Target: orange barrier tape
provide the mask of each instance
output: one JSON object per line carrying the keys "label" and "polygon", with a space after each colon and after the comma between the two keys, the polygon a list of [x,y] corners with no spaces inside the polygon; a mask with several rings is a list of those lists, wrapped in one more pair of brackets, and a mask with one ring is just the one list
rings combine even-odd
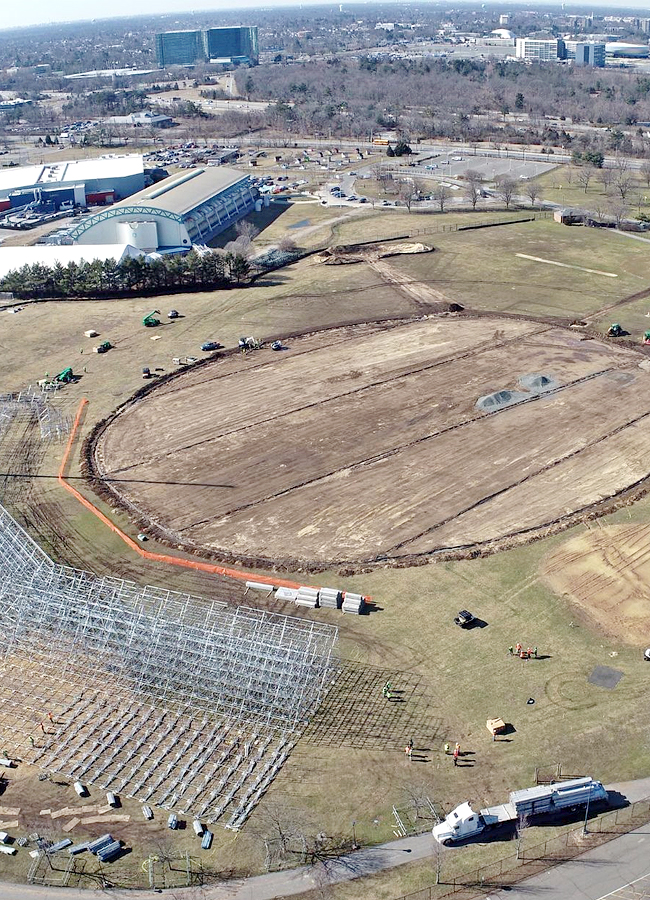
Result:
{"label": "orange barrier tape", "polygon": [[[74,496],[81,504],[98,518],[128,546],[143,558],[152,561],[161,562],[198,571],[202,571],[243,581],[263,581],[262,576],[193,559],[188,559],[170,556],[165,554],[148,551],[143,548],[123,531],[74,487],[66,481],[65,471],[84,409],[88,402],[87,398],[83,398],[79,406],[60,466],[57,478],[62,487]],[[273,577],[268,579],[275,586],[297,589],[303,585],[292,581]]]}

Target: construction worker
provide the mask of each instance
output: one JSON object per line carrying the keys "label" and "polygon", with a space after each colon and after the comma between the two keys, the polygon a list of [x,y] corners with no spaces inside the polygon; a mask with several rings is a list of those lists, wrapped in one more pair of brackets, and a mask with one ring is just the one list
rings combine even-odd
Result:
{"label": "construction worker", "polygon": [[535,647],[533,649],[533,654],[535,659],[539,658],[538,657],[538,649],[539,648]]}
{"label": "construction worker", "polygon": [[453,754],[453,763],[455,768],[458,764],[458,759],[460,752],[459,748],[459,744],[456,744]]}
{"label": "construction worker", "polygon": [[517,642],[515,646],[516,653],[519,657],[520,656],[522,649],[522,644],[519,642]]}
{"label": "construction worker", "polygon": [[445,755],[449,755],[450,749],[450,745],[448,742],[444,744],[444,749]]}
{"label": "construction worker", "polygon": [[510,646],[508,649],[509,654],[510,654],[512,657],[514,653],[514,649],[513,646]]}
{"label": "construction worker", "polygon": [[29,739],[30,745],[33,749],[35,746],[35,742],[33,737],[29,735]]}
{"label": "construction worker", "polygon": [[52,713],[50,712],[48,712],[47,715],[51,723],[53,723],[54,722]]}
{"label": "construction worker", "polygon": [[40,727],[44,735],[46,732],[44,727],[43,722],[40,722]]}

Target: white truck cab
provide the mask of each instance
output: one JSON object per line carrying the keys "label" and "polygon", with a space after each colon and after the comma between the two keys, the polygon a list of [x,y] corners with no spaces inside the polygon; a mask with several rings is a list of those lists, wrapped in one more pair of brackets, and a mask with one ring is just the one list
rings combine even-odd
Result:
{"label": "white truck cab", "polygon": [[433,828],[433,836],[440,844],[447,845],[478,834],[486,827],[480,814],[472,810],[470,803],[466,801],[455,809],[441,822]]}

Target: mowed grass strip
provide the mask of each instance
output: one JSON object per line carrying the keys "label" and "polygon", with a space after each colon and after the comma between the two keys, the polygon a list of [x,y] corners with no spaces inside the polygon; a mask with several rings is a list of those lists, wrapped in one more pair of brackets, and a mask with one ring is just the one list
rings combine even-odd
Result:
{"label": "mowed grass strip", "polygon": [[[396,269],[429,283],[460,303],[469,307],[540,316],[582,317],[650,286],[650,257],[646,244],[596,229],[562,226],[549,219],[494,228],[435,235],[431,238],[436,251],[428,255],[392,258],[391,263]],[[617,279],[575,269],[554,266],[517,256],[518,252],[579,267],[593,268],[616,274]]]}

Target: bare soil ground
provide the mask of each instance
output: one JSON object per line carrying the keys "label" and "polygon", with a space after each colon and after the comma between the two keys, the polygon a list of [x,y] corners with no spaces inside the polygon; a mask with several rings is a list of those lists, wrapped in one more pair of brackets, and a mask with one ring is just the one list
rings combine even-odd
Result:
{"label": "bare soil ground", "polygon": [[646,646],[650,643],[646,625],[650,611],[650,527],[646,524],[620,525],[602,527],[596,522],[590,530],[569,540],[549,555],[543,566],[543,574],[553,589],[574,603],[585,616],[606,633],[633,646]]}
{"label": "bare soil ground", "polygon": [[[125,408],[100,435],[95,452],[97,469],[113,493],[131,505],[175,543],[269,563],[288,558],[308,567],[405,559],[494,541],[549,525],[627,488],[649,474],[643,450],[650,428],[649,376],[635,353],[565,330],[527,321],[441,318],[338,328],[291,340],[286,352],[231,356],[197,372],[181,376]],[[499,389],[516,389],[520,375],[543,372],[558,381],[557,390],[487,415],[476,408],[478,398]]]}

